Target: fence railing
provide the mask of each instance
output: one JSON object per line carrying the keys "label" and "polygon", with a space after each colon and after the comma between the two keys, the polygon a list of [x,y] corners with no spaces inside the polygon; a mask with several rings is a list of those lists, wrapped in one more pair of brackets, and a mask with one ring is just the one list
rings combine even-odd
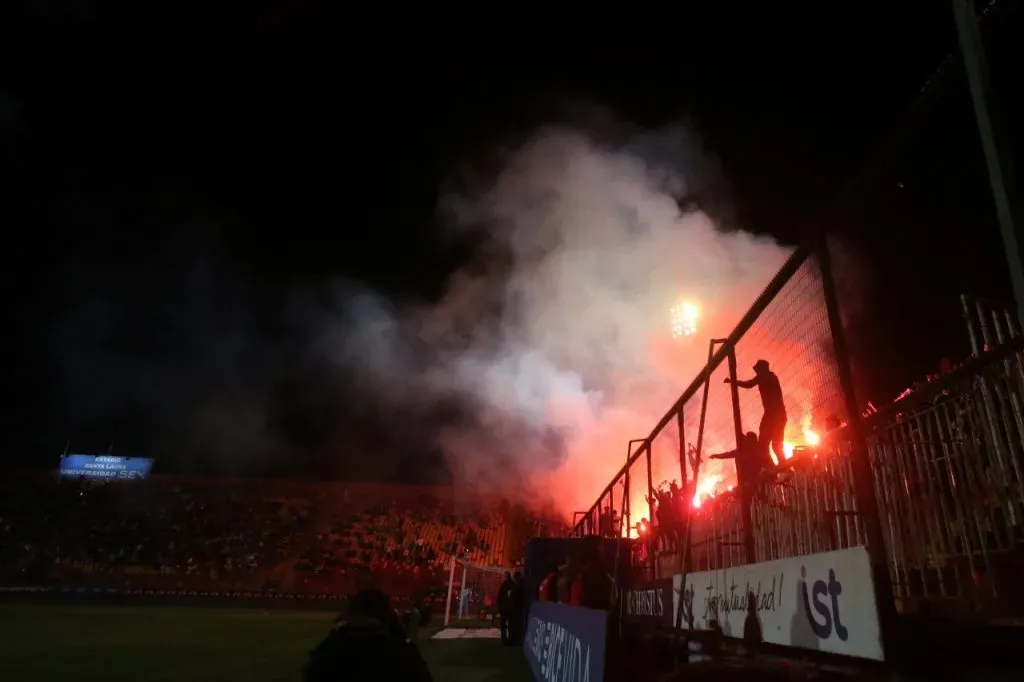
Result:
{"label": "fence railing", "polygon": [[[1017,587],[1024,568],[1024,343],[1011,316],[993,305],[964,297],[963,304],[975,357],[869,417],[850,413],[855,403],[825,244],[796,252],[728,338],[712,342],[708,363],[647,438],[631,442],[626,463],[590,509],[578,515],[576,534],[650,533],[650,570],[707,570],[865,545],[877,569],[876,580],[890,580],[877,593],[894,596],[896,609],[988,618],[1024,613],[1024,591]],[[762,416],[757,391],[736,391],[722,380],[743,375],[756,359],[766,359],[781,382],[788,415],[778,466],[740,491],[731,465],[709,460],[709,454],[736,449],[747,425]],[[682,493],[657,501],[657,482],[678,477]],[[681,496],[686,504],[668,513],[662,507]],[[658,465],[658,451],[672,455]]]}

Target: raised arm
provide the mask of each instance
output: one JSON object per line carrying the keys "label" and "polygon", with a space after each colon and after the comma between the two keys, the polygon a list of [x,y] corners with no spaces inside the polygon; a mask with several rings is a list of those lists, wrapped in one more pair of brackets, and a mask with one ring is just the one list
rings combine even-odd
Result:
{"label": "raised arm", "polygon": [[[741,388],[748,389],[752,388],[758,385],[759,381],[758,377],[756,376],[749,380],[738,380],[735,382],[737,386]],[[731,383],[731,377],[726,377],[723,383]]]}

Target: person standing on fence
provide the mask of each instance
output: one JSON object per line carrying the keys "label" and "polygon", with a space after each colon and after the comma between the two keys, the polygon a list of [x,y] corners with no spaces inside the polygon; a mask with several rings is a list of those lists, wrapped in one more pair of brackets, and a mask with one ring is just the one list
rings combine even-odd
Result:
{"label": "person standing on fence", "polygon": [[[760,394],[763,410],[758,437],[759,448],[761,456],[765,461],[765,466],[771,468],[776,464],[771,459],[770,451],[774,450],[777,463],[781,463],[785,460],[784,449],[784,438],[787,416],[780,382],[776,374],[770,370],[769,363],[763,359],[759,359],[753,367],[756,376],[749,380],[736,380],[736,386],[746,389],[757,387]],[[726,376],[725,383],[731,383],[731,378]]]}

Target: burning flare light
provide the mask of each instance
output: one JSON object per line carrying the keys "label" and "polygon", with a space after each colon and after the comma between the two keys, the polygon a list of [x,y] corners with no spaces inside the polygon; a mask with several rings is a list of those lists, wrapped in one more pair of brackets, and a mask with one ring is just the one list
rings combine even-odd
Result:
{"label": "burning flare light", "polygon": [[703,500],[714,496],[717,488],[722,481],[724,477],[720,475],[704,475],[698,481],[696,494],[694,496],[692,502],[693,508],[699,508]]}
{"label": "burning flare light", "polygon": [[699,310],[696,304],[683,300],[671,308],[671,322],[673,338],[677,339],[686,336],[691,336],[697,332],[697,322],[699,315]]}
{"label": "burning flare light", "polygon": [[[708,472],[702,468],[691,504],[694,509],[700,509],[707,500],[715,498],[718,494],[734,490],[736,481],[723,472]],[[632,527],[623,530],[626,537],[635,538],[646,533],[649,528],[650,518],[656,514],[646,500],[646,490],[634,489],[631,494],[631,508],[633,512]],[[821,436],[811,428],[811,418],[808,414],[802,419],[801,442],[784,441],[784,456],[787,461],[794,456],[796,448],[814,448],[822,443]]]}

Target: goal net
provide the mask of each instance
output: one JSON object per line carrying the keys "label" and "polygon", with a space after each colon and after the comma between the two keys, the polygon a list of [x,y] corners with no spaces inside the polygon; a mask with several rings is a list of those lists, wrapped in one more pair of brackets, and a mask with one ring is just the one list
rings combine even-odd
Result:
{"label": "goal net", "polygon": [[444,623],[446,627],[451,623],[460,620],[491,620],[497,615],[497,597],[499,588],[504,578],[504,573],[509,570],[503,567],[478,565],[456,558],[452,558],[449,573],[448,595]]}

